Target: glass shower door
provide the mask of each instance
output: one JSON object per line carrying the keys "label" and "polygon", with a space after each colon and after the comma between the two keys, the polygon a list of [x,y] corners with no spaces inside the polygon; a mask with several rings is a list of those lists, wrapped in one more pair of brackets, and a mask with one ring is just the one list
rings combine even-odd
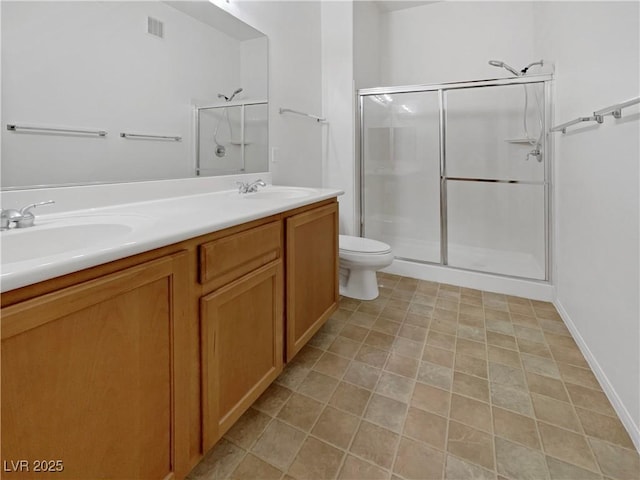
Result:
{"label": "glass shower door", "polygon": [[441,259],[440,236],[439,108],[438,92],[363,95],[362,151],[362,232],[364,236],[385,242],[391,246],[396,258],[439,263]]}
{"label": "glass shower door", "polygon": [[[544,146],[544,120],[543,83],[458,89],[445,91],[446,119],[445,127],[446,149],[445,165],[447,216],[446,220],[447,230],[446,262],[449,266],[542,280],[546,278],[546,204],[545,200],[546,158]],[[527,115],[525,120],[525,99],[527,104]]]}

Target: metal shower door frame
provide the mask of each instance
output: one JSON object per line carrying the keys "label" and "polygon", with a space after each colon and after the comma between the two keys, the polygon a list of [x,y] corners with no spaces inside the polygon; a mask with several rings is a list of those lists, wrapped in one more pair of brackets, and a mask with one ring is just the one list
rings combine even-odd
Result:
{"label": "metal shower door frame", "polygon": [[[408,93],[437,92],[439,105],[439,124],[440,206],[440,245],[441,261],[438,263],[405,258],[401,259],[420,263],[445,266],[462,270],[497,275],[510,278],[537,280],[525,277],[495,273],[448,265],[448,231],[447,180],[461,180],[473,182],[481,182],[542,185],[544,192],[544,229],[545,269],[544,282],[551,282],[551,190],[552,150],[548,133],[548,125],[551,125],[551,83],[553,76],[549,74],[507,78],[438,84],[367,88],[358,90],[358,101],[360,130],[359,187],[359,204],[360,216],[359,223],[360,235],[363,235],[365,227],[364,221],[365,215],[364,180],[365,174],[364,166],[365,156],[364,101],[365,97],[378,95]],[[542,84],[543,90],[542,114],[544,123],[542,140],[543,156],[543,181],[505,180],[473,178],[451,178],[447,176],[446,147],[447,110],[445,91],[461,89],[470,89],[514,85],[527,85],[530,84]]]}

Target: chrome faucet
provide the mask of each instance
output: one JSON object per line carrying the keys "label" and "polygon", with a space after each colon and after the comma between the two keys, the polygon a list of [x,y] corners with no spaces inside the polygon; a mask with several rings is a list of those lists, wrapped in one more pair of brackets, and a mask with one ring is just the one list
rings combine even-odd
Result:
{"label": "chrome faucet", "polygon": [[0,219],[0,230],[6,230],[11,229],[12,225],[16,228],[26,228],[34,225],[35,217],[33,213],[30,210],[39,206],[56,203],[52,200],[48,201],[42,202],[27,205],[19,210],[13,209],[1,210]]}
{"label": "chrome faucet", "polygon": [[259,179],[250,183],[240,182],[236,182],[238,185],[238,189],[239,193],[243,194],[248,193],[254,193],[258,191],[258,187],[266,187],[266,183],[261,179]]}

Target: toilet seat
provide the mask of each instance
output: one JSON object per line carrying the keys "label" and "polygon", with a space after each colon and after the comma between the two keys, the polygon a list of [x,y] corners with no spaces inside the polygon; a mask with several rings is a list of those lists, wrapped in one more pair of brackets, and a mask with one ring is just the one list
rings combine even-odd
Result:
{"label": "toilet seat", "polygon": [[388,245],[382,242],[367,238],[357,237],[345,235],[339,235],[339,249],[341,253],[361,255],[383,255],[391,253],[391,247]]}

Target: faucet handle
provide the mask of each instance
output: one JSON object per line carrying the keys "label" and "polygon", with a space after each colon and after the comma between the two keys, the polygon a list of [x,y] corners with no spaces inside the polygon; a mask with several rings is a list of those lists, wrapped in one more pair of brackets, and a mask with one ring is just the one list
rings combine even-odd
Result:
{"label": "faucet handle", "polygon": [[56,202],[52,200],[41,202],[28,205],[22,208],[19,212],[22,217],[16,221],[16,226],[19,228],[31,227],[34,223],[35,217],[30,210],[39,206],[52,204]]}
{"label": "faucet handle", "polygon": [[249,188],[249,184],[244,182],[239,181],[235,181],[238,186],[238,192],[241,193],[247,193],[247,192]]}

